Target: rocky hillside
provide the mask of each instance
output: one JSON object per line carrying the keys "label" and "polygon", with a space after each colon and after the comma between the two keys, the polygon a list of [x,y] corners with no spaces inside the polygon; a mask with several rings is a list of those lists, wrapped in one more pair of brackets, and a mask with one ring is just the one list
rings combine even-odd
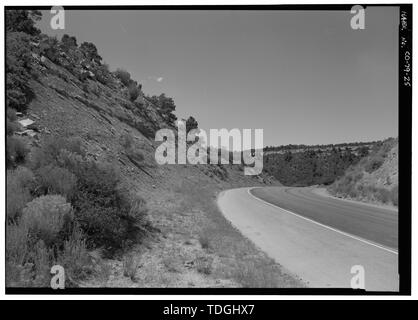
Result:
{"label": "rocky hillside", "polygon": [[373,149],[369,156],[365,157],[357,164],[349,168],[345,174],[333,184],[329,187],[329,191],[333,194],[340,197],[345,197],[370,202],[398,205],[398,138],[394,139],[388,139],[376,145]]}
{"label": "rocky hillside", "polygon": [[285,186],[293,186],[329,185],[344,174],[348,167],[356,164],[359,160],[368,155],[375,145],[378,145],[382,141],[374,141],[370,142],[359,142],[321,145],[305,145],[301,144],[297,145],[292,144],[279,146],[268,146],[264,148],[264,168],[265,172],[273,176]]}
{"label": "rocky hillside", "polygon": [[[115,164],[124,178],[142,192],[167,185],[173,174],[186,168],[190,175],[200,175],[203,180],[211,179],[216,182],[241,181],[268,183],[274,182],[268,176],[252,177],[244,176],[241,166],[217,165],[200,166],[174,165],[160,166],[155,163],[154,152],[159,143],[154,141],[155,131],[161,128],[174,128],[173,115],[151,101],[141,90],[135,100],[131,99],[129,90],[115,74],[109,71],[105,75],[107,81],[101,81],[101,66],[95,60],[87,62],[82,50],[74,48],[70,54],[62,50],[58,41],[54,62],[42,54],[40,42],[46,36],[39,36],[28,43],[31,54],[31,72],[37,76],[27,82],[35,95],[23,113],[18,113],[18,123],[31,122],[28,127],[23,126],[13,135],[20,136],[32,147],[40,147],[48,137],[73,137],[80,140],[87,157],[95,161]],[[81,57],[78,61],[75,57]]]}
{"label": "rocky hillside", "polygon": [[57,263],[64,265],[70,286],[175,287],[297,286],[301,284],[257,249],[228,223],[218,211],[215,201],[217,193],[230,187],[279,184],[274,179],[264,174],[257,176],[245,176],[240,165],[156,165],[153,155],[158,144],[154,140],[154,133],[161,128],[172,128],[176,119],[174,100],[163,95],[150,97],[144,94],[141,86],[124,70],[110,71],[91,42],[78,45],[75,38],[66,35],[60,40],[43,35],[32,25],[40,13],[23,10],[6,11],[7,107],[7,236],[6,253],[8,286],[49,286],[50,266]]}

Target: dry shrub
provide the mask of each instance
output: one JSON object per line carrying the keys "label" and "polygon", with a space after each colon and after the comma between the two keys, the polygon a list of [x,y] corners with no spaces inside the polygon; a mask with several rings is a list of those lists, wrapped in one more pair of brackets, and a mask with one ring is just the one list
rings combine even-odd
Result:
{"label": "dry shrub", "polygon": [[130,254],[126,256],[125,256],[123,260],[123,275],[130,278],[132,281],[136,281],[136,273],[139,266],[139,262],[135,259],[134,255]]}
{"label": "dry shrub", "polygon": [[138,97],[140,93],[140,90],[134,82],[131,82],[128,87],[128,89],[129,97],[131,101],[135,101]]}
{"label": "dry shrub", "polygon": [[211,274],[212,272],[212,270],[213,258],[206,256],[200,256],[202,257],[198,257],[195,262],[196,266],[196,270],[200,273],[207,275]]}
{"label": "dry shrub", "polygon": [[34,176],[32,172],[28,169],[24,167],[18,167],[16,170],[7,170],[7,192],[6,196],[7,210],[7,216],[8,220],[16,220],[20,215],[22,210],[26,204],[32,199],[31,192],[34,186]]}
{"label": "dry shrub", "polygon": [[50,285],[51,276],[50,271],[51,267],[55,264],[54,258],[54,254],[53,249],[49,247],[42,240],[38,240],[33,248],[32,261],[34,265],[34,275],[33,286],[40,287],[49,287]]}
{"label": "dry shrub", "polygon": [[65,270],[66,282],[66,287],[77,285],[77,281],[81,280],[94,272],[94,267],[86,247],[84,238],[81,232],[77,227],[73,228],[71,235],[61,245],[57,243],[46,244],[42,239],[35,238],[25,223],[18,225],[15,224],[7,226],[6,257],[7,267],[6,280],[9,286],[28,287],[49,287],[51,278],[50,271],[52,266],[57,264],[63,266]]}
{"label": "dry shrub", "polygon": [[265,288],[278,287],[278,280],[276,276],[276,273],[272,271],[273,266],[263,265],[250,260],[251,261],[241,261],[240,264],[235,267],[233,271],[232,277],[238,281],[243,287],[254,288]]}
{"label": "dry shrub", "polygon": [[370,156],[365,166],[365,171],[369,173],[371,173],[375,171],[379,168],[380,168],[382,164],[383,164],[385,159],[384,158],[381,154],[375,154],[377,155]]}
{"label": "dry shrub", "polygon": [[29,150],[26,144],[22,138],[18,137],[11,136],[7,136],[6,147],[6,163],[7,167],[12,167],[16,165],[20,164],[24,162],[29,151]]}
{"label": "dry shrub", "polygon": [[6,261],[13,264],[18,265],[22,265],[27,258],[30,253],[28,245],[28,230],[23,226],[15,224],[7,225],[6,242]]}
{"label": "dry shrub", "polygon": [[198,239],[200,244],[203,249],[207,249],[211,248],[212,244],[211,243],[211,235],[209,230],[205,229],[200,231]]}
{"label": "dry shrub", "polygon": [[77,162],[73,162],[68,158],[70,165],[75,165],[75,167],[68,168],[77,176],[77,187],[72,198],[71,202],[75,210],[75,216],[85,234],[88,236],[89,244],[95,247],[104,247],[107,253],[113,253],[117,250],[126,248],[137,240],[140,220],[138,220],[139,216],[146,211],[145,207],[138,211],[138,202],[132,201],[129,194],[119,187],[119,176],[114,167],[104,166],[91,161]]}
{"label": "dry shrub", "polygon": [[145,222],[147,213],[148,212],[148,208],[144,199],[138,195],[130,195],[129,198],[129,208],[128,215],[134,219],[137,223]]}
{"label": "dry shrub", "polygon": [[58,259],[58,263],[64,267],[67,275],[69,276],[70,281],[74,282],[79,279],[83,279],[89,274],[93,272],[91,261],[91,259],[87,251],[86,242],[82,233],[78,227],[74,228],[72,233],[68,240],[64,241],[63,248],[59,255]]}
{"label": "dry shrub", "polygon": [[71,206],[64,197],[57,195],[47,195],[36,198],[27,204],[23,211],[20,223],[23,227],[27,228],[31,234],[44,241],[48,245],[54,243],[58,234],[63,228],[65,223],[72,220],[72,210]]}
{"label": "dry shrub", "polygon": [[70,200],[76,186],[77,180],[74,174],[73,174],[68,170],[64,168],[57,167],[53,165],[48,165],[37,170],[37,179],[39,186],[43,193],[54,194],[59,194],[64,196]]}
{"label": "dry shrub", "polygon": [[86,153],[82,145],[82,140],[77,137],[68,138],[62,137],[50,137],[44,143],[41,148],[37,148],[31,152],[29,161],[31,169],[38,169],[44,166],[57,163],[59,159],[61,154],[64,150],[78,155],[84,157]]}
{"label": "dry shrub", "polygon": [[127,87],[131,80],[131,76],[130,73],[125,70],[121,69],[118,68],[114,73],[116,77],[120,79],[122,83]]}
{"label": "dry shrub", "polygon": [[6,115],[7,119],[13,122],[17,120],[17,117],[16,110],[11,108],[7,108],[6,111]]}
{"label": "dry shrub", "polygon": [[120,140],[121,145],[126,149],[130,149],[132,146],[134,142],[134,141],[133,137],[129,134],[127,133],[125,133],[121,135]]}
{"label": "dry shrub", "polygon": [[14,134],[14,133],[20,129],[19,123],[11,121],[8,119],[6,119],[6,132],[8,136],[10,136]]}

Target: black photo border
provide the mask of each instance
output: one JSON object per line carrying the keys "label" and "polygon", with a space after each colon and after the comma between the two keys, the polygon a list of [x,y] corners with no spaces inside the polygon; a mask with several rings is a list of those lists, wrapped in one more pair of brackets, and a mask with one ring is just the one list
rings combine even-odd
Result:
{"label": "black photo border", "polygon": [[[54,290],[50,288],[18,288],[6,287],[5,290],[7,295],[33,294],[42,295],[46,294],[61,295],[328,295],[374,295],[378,296],[387,295],[411,295],[411,245],[412,223],[411,213],[412,153],[412,4],[323,4],[295,5],[180,5],[102,6],[63,6],[65,10],[206,10],[252,10],[256,11],[263,10],[272,11],[297,10],[329,10],[335,11],[339,10],[348,11],[355,5],[361,5],[365,8],[370,7],[399,7],[399,32],[398,81],[398,102],[399,172],[399,217],[398,232],[399,238],[398,255],[399,277],[399,292],[379,292],[338,288],[68,288],[61,290]],[[53,6],[5,6],[5,10],[27,9],[32,10],[50,10]],[[6,71],[6,48],[4,48],[4,66]],[[6,39],[6,28],[4,28],[4,39]],[[6,115],[3,126],[6,127]],[[409,80],[410,86],[405,83]],[[3,183],[6,191],[6,182]],[[6,146],[6,134],[4,142]],[[6,84],[6,73],[4,77]],[[409,62],[409,66],[405,65]]]}

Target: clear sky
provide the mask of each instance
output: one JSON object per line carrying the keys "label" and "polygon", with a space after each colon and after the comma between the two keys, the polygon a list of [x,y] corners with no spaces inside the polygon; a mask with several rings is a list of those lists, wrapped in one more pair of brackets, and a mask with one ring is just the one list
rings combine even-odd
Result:
{"label": "clear sky", "polygon": [[172,97],[177,105],[176,114],[181,119],[193,114],[202,129],[219,128],[264,128],[264,145],[337,143],[343,142],[376,140],[398,135],[398,8],[367,8],[364,30],[351,30],[350,25],[351,13],[347,11],[115,11],[66,11],[66,30],[57,32],[49,27],[51,15],[47,10],[39,26],[44,33],[61,36],[65,33],[76,36],[79,44],[85,41],[93,42],[110,69],[123,68],[130,72],[133,78],[142,84],[145,94],[159,94],[163,92]]}

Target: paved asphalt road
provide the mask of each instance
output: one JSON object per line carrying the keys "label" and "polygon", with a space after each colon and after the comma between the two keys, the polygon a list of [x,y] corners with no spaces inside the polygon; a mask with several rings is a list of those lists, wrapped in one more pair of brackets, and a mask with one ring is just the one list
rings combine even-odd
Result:
{"label": "paved asphalt road", "polygon": [[309,287],[317,287],[350,288],[354,270],[352,266],[360,266],[364,268],[365,288],[370,291],[399,291],[397,241],[397,211],[320,195],[312,188],[268,187],[270,188],[244,188],[228,190],[219,195],[218,204],[221,211],[240,231],[290,272],[302,278]]}

